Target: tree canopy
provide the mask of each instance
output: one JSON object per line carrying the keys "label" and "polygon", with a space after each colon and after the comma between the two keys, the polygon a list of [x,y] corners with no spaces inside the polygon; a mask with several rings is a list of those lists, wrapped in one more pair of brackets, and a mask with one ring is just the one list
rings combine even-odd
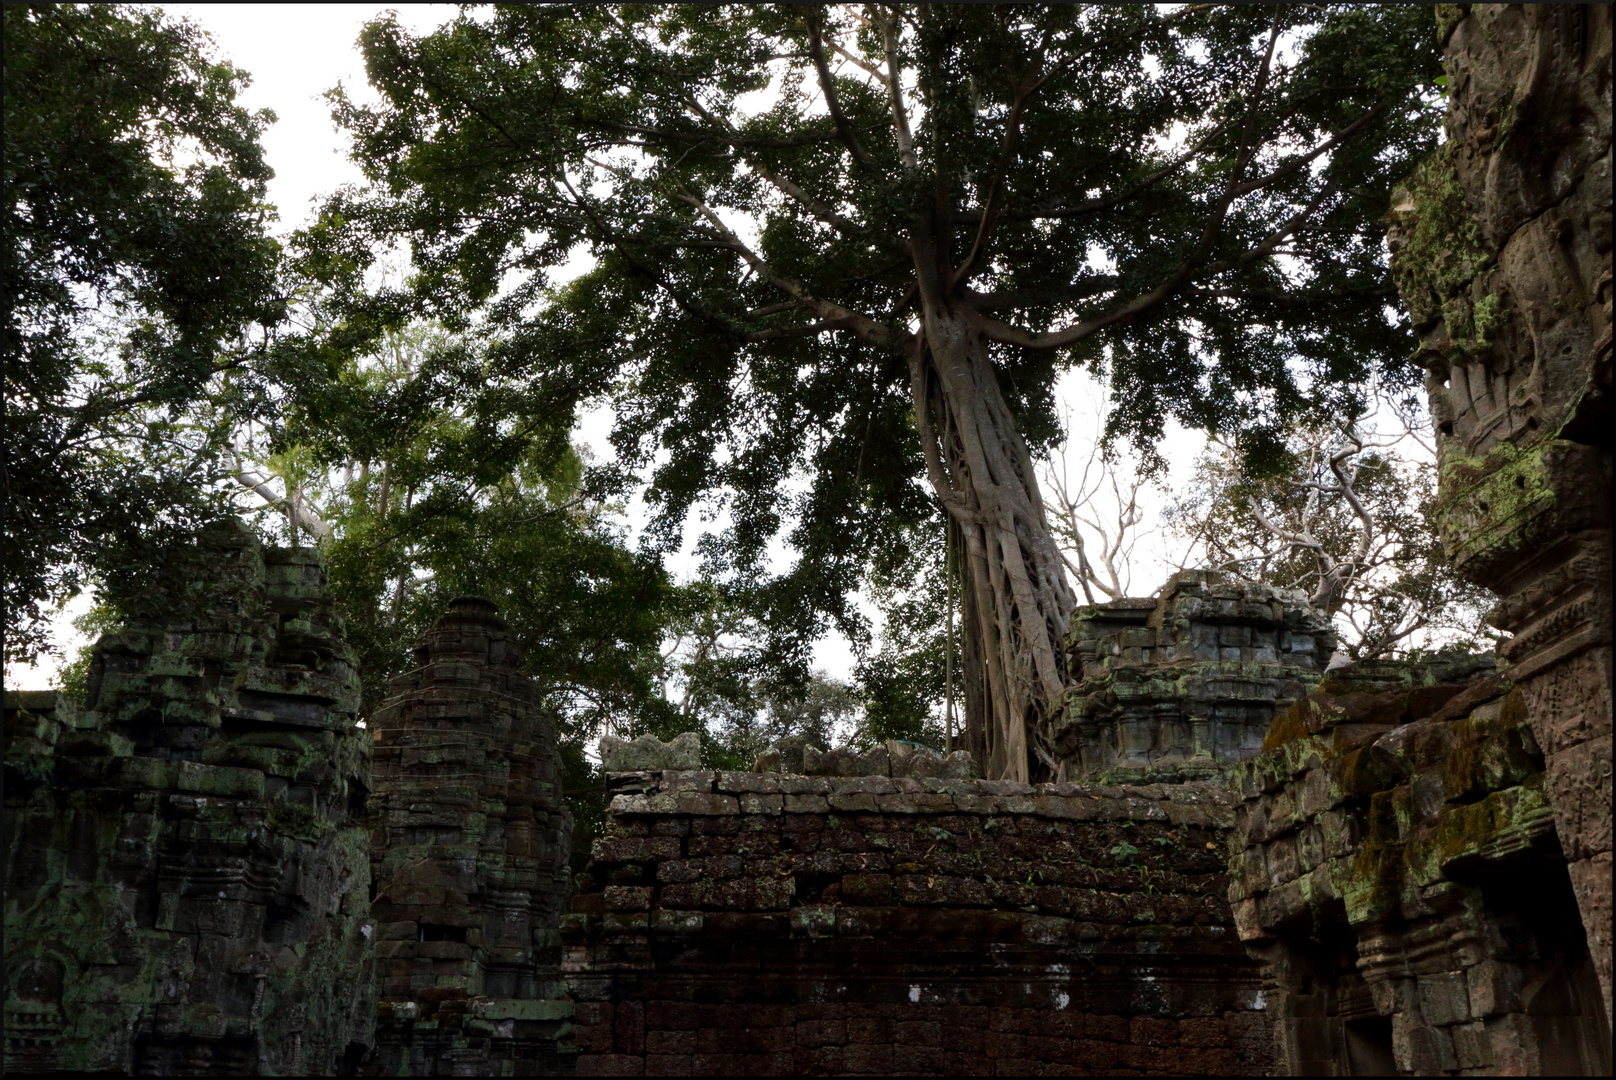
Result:
{"label": "tree canopy", "polygon": [[[1099,5],[735,6],[540,5],[473,9],[419,40],[383,16],[361,38],[380,106],[333,100],[373,186],[340,194],[300,242],[303,267],[332,285],[344,326],[377,328],[421,313],[498,334],[490,370],[522,379],[559,414],[604,397],[616,405],[617,483],[642,473],[664,547],[700,500],[721,500],[733,524],[709,550],[716,567],[759,580],[774,659],[795,664],[830,619],[856,640],[864,632],[849,596],[872,576],[905,565],[944,511],[960,554],[966,718],[990,774],[1020,776],[1054,767],[1039,734],[1065,675],[1059,642],[1073,599],[1046,523],[1030,457],[1059,436],[1050,390],[1061,366],[1083,363],[1107,374],[1117,394],[1111,429],[1148,450],[1169,418],[1240,440],[1252,462],[1281,455],[1284,427],[1297,416],[1360,411],[1366,375],[1406,380],[1411,337],[1396,314],[1379,225],[1391,185],[1435,139],[1430,90],[1442,69],[1425,11],[1401,5],[1123,6]],[[416,271],[406,290],[366,291],[358,286],[372,253],[407,241]],[[797,559],[785,574],[765,575],[768,544],[783,533]],[[563,286],[552,275],[579,257],[593,266]]]}
{"label": "tree canopy", "polygon": [[139,576],[157,541],[219,511],[213,472],[229,423],[264,406],[268,336],[285,314],[275,279],[280,249],[266,231],[273,214],[263,201],[270,172],[258,139],[272,115],[248,112],[234,102],[248,75],[217,58],[200,30],[152,12],[112,5],[7,5],[4,12],[4,314],[0,320],[5,390],[5,589],[7,658],[31,659],[46,643],[47,604],[77,591],[93,575]]}

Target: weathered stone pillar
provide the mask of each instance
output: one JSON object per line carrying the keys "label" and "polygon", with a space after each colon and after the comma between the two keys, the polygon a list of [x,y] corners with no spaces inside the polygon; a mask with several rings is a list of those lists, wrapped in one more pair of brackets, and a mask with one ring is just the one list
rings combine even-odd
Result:
{"label": "weathered stone pillar", "polygon": [[536,684],[516,670],[522,652],[491,602],[462,597],[424,637],[414,653],[418,668],[392,681],[390,697],[368,722],[374,739],[376,796],[371,849],[376,892],[380,989],[377,1053],[366,1071],[386,1075],[531,1075],[570,1071],[572,1051],[565,1039],[573,1007],[559,978],[558,922],[568,894],[571,818],[563,800],[556,731]]}
{"label": "weathered stone pillar", "polygon": [[142,602],[127,627],[96,644],[85,712],[78,713],[55,695],[7,695],[5,953],[7,981],[5,1070],[9,1073],[59,1070],[158,1075],[330,1075],[353,1071],[368,1048],[374,1016],[364,807],[369,776],[369,743],[355,723],[359,685],[317,554],[309,549],[265,549],[241,522],[227,520],[207,529],[176,569],[163,606]]}
{"label": "weathered stone pillar", "polygon": [[1611,495],[1613,438],[1611,352],[1611,7],[1609,5],[1438,5],[1450,96],[1446,143],[1395,197],[1390,236],[1394,271],[1419,335],[1439,444],[1443,530],[1448,552],[1463,574],[1501,596],[1492,621],[1515,636],[1500,650],[1545,756],[1548,791],[1609,1018],[1611,1005],[1612,857],[1611,811],[1612,619]]}

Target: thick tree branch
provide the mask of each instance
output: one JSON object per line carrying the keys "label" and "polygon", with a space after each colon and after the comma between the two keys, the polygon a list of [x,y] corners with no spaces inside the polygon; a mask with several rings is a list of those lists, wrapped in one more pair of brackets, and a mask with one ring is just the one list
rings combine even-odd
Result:
{"label": "thick tree branch", "polygon": [[984,312],[1000,308],[1020,308],[1035,305],[1066,301],[1091,299],[1101,294],[1115,290],[1121,279],[1114,275],[1102,275],[1037,294],[1027,291],[995,291],[987,293],[976,293],[967,288],[964,294],[966,300],[977,311]]}
{"label": "thick tree branch", "polygon": [[[869,231],[836,211],[831,207],[815,199],[794,182],[770,168],[752,155],[742,155],[749,167],[788,197],[806,209],[815,217],[836,228],[845,235],[867,239]],[[726,119],[713,114],[695,98],[690,98],[686,103],[707,121],[733,129]]]}
{"label": "thick tree branch", "polygon": [[748,158],[748,165],[772,185],[806,209],[815,217],[850,237],[865,238],[869,236],[869,231],[815,199],[791,181],[756,161]]}
{"label": "thick tree branch", "polygon": [[284,498],[276,494],[268,485],[268,479],[260,474],[242,469],[237,461],[237,468],[231,471],[232,478],[244,487],[258,495],[270,506],[287,514],[288,520],[294,527],[303,529],[318,540],[330,536],[331,528],[316,512],[304,505],[300,497]]}
{"label": "thick tree branch", "polygon": [[816,12],[806,18],[810,36],[810,52],[827,105],[839,136],[860,166],[873,170],[874,166],[867,156],[852,126],[841,109],[833,79],[825,59],[820,21]]}
{"label": "thick tree branch", "polygon": [[635,270],[664,289],[682,310],[734,338],[744,339],[745,333],[728,320],[708,311],[685,295],[683,290],[677,288],[660,269],[645,260],[618,236],[616,232],[589,200],[575,189],[563,169],[559,175],[574,204],[600,232],[603,238],[624,256]]}
{"label": "thick tree branch", "polygon": [[[1229,124],[1225,123],[1211,130],[1187,150],[1140,180],[1118,192],[1069,206],[1033,207],[1024,210],[1006,209],[999,212],[1002,219],[1015,221],[1061,219],[1087,215],[1119,205],[1135,197],[1179,170],[1203,150],[1208,144],[1228,130]],[[976,222],[978,216],[974,211],[961,216],[962,223]]]}
{"label": "thick tree branch", "polygon": [[980,255],[987,243],[997,216],[997,204],[1005,175],[1014,157],[1021,133],[1021,119],[1026,103],[1034,88],[1028,87],[1016,95],[1005,123],[1005,132],[992,171],[973,243],[966,256],[949,281],[948,290],[952,291],[967,281]]}
{"label": "thick tree branch", "polygon": [[816,336],[825,332],[841,329],[855,329],[854,320],[845,317],[822,320],[813,323],[790,327],[772,328],[750,334],[747,340],[753,343],[761,343],[774,340],[792,339]]}
{"label": "thick tree branch", "polygon": [[900,159],[906,168],[918,168],[918,158],[914,149],[912,136],[906,110],[902,101],[901,69],[897,49],[899,28],[897,12],[890,8],[878,9],[878,23],[882,38],[888,74],[883,80],[888,93]]}
{"label": "thick tree branch", "polygon": [[808,301],[798,299],[769,305],[747,311],[748,317],[761,317],[800,309],[809,305]]}
{"label": "thick tree branch", "polygon": [[1361,562],[1367,558],[1372,541],[1374,526],[1372,517],[1360,501],[1354,489],[1357,469],[1352,469],[1350,477],[1344,463],[1362,451],[1363,445],[1355,435],[1349,435],[1345,446],[1329,457],[1328,464],[1338,483],[1340,491],[1360,521],[1360,538],[1355,560]]}
{"label": "thick tree branch", "polygon": [[[991,338],[1002,343],[1034,349],[1052,349],[1070,346],[1113,324],[1130,320],[1167,299],[1192,280],[1239,268],[1266,257],[1288,236],[1297,231],[1334,191],[1334,184],[1326,184],[1311,201],[1260,243],[1231,260],[1220,260],[1196,265],[1194,254],[1173,269],[1156,288],[1113,310],[1060,331],[1033,333],[981,314],[966,303],[961,305],[970,320]],[[1212,233],[1211,222],[1197,251],[1205,247],[1205,236]],[[1223,201],[1220,211],[1226,216],[1229,203]]]}
{"label": "thick tree branch", "polygon": [[1382,103],[1371,108],[1341,131],[1307,153],[1294,158],[1264,175],[1236,185],[1234,192],[1236,196],[1244,195],[1261,189],[1276,181],[1294,173],[1314,160],[1352,138],[1388,111],[1390,103]]}
{"label": "thick tree branch", "polygon": [[763,279],[810,307],[826,321],[839,324],[825,329],[847,329],[866,343],[879,348],[890,349],[906,345],[909,335],[896,335],[887,327],[866,316],[817,297],[798,281],[779,272],[741,240],[703,201],[687,192],[673,191],[674,197],[689,205],[705,218],[711,227],[721,234],[734,251]]}
{"label": "thick tree branch", "polygon": [[742,149],[794,149],[839,138],[836,131],[808,132],[786,137],[760,137],[739,132],[731,127],[726,131],[701,130],[685,131],[675,129],[625,124],[602,120],[593,120],[574,116],[573,123],[582,130],[598,129],[604,132],[619,132],[672,141],[700,144],[710,143]]}
{"label": "thick tree branch", "polygon": [[850,51],[833,38],[827,36],[824,40],[835,52],[864,71],[884,86],[890,86],[889,76],[877,66]]}

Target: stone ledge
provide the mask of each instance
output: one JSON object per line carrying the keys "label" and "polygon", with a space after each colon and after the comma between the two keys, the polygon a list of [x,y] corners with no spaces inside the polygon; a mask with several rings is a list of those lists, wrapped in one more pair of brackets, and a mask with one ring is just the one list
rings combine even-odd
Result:
{"label": "stone ledge", "polygon": [[844,813],[1022,815],[1081,821],[1164,821],[1171,824],[1230,827],[1238,797],[1219,783],[1116,785],[1060,783],[1027,784],[1018,782],[932,777],[815,777],[790,774],[666,769],[658,773],[642,770],[607,774],[609,786],[620,792],[611,801],[612,814],[720,816],[739,814],[821,814],[833,811]]}

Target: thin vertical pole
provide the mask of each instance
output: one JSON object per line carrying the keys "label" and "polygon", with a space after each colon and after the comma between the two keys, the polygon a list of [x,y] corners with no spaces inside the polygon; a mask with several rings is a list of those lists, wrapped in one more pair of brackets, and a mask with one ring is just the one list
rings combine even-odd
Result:
{"label": "thin vertical pole", "polygon": [[945,715],[946,736],[945,747],[947,753],[954,751],[955,708],[953,675],[954,665],[954,575],[952,563],[953,547],[949,520],[945,516],[945,562],[946,598],[945,679],[946,694]]}

